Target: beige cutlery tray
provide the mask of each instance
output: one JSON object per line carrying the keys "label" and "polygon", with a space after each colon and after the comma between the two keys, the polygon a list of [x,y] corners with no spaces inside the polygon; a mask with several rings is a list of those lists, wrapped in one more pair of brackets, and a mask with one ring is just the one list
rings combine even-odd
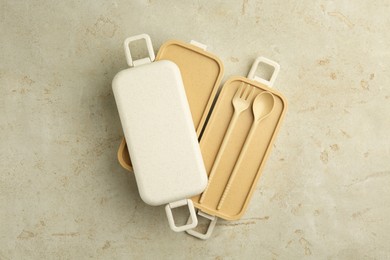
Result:
{"label": "beige cutlery tray", "polygon": [[[213,166],[216,157],[234,112],[232,100],[240,86],[244,85],[253,89],[253,97],[249,99],[250,105],[238,118],[237,123],[231,133],[220,162],[217,166],[215,174],[213,178],[209,180],[209,185],[201,204],[200,201],[200,195],[192,198],[196,208],[210,215],[229,220],[234,220],[238,219],[243,215],[253,193],[264,166],[286,110],[286,100],[280,93],[258,82],[241,77],[233,77],[225,83],[219,96],[214,109],[200,141],[201,150],[206,169],[209,174]],[[226,191],[227,184],[241,152],[251,127],[254,120],[252,109],[253,101],[256,96],[263,92],[267,92],[272,93],[274,100],[274,105],[272,111],[269,116],[259,122],[253,133],[253,137],[248,144],[245,152],[241,157],[240,164],[237,165],[235,178],[231,181],[230,190]],[[219,210],[217,207],[221,200],[224,192],[226,192],[223,202]]]}
{"label": "beige cutlery tray", "polygon": [[[201,203],[200,198],[202,194],[192,198],[195,207],[212,216],[216,216],[228,220],[235,220],[240,218],[244,213],[252,196],[261,173],[286,111],[287,104],[285,98],[278,92],[270,87],[275,79],[268,81],[256,76],[255,72],[260,61],[256,60],[248,78],[242,77],[233,77],[224,84],[207,124],[205,123],[222,77],[223,69],[222,64],[217,57],[205,51],[202,45],[194,42],[197,46],[177,41],[169,41],[162,46],[157,55],[156,60],[170,60],[177,64],[181,72],[196,131],[199,136],[203,128],[204,130],[200,140],[200,146],[206,169],[209,175],[234,112],[232,101],[241,85],[252,90],[250,104],[246,110],[241,113],[226,145],[220,163],[216,167],[214,176],[210,181]],[[254,119],[252,108],[255,97],[264,91],[272,94],[273,99],[273,108],[269,116],[260,121],[240,160],[236,173],[227,192],[225,190],[230,177],[247,137]],[[122,166],[128,170],[132,171],[132,166],[124,138],[118,150],[118,159]],[[218,206],[225,192],[225,194],[222,205],[218,210]]]}

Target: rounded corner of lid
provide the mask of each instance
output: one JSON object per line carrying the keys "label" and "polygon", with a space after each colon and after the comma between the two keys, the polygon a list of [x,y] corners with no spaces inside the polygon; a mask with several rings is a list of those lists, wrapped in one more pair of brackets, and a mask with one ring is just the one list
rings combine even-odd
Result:
{"label": "rounded corner of lid", "polygon": [[169,40],[163,43],[160,47],[158,52],[156,56],[156,59],[159,60],[161,55],[162,55],[162,54],[166,49],[167,48],[172,45],[181,45],[181,42],[177,40],[172,39],[170,40]]}
{"label": "rounded corner of lid", "polygon": [[122,70],[118,72],[118,74],[117,72],[113,78],[112,83],[112,87],[115,88],[113,87],[118,85],[117,82],[122,76],[126,70]]}
{"label": "rounded corner of lid", "polygon": [[181,72],[179,66],[174,62],[170,60],[160,60],[158,61],[166,64],[166,66],[167,66],[174,70],[180,77],[181,79]]}
{"label": "rounded corner of lid", "polygon": [[208,178],[206,173],[204,177],[202,175],[201,182],[201,186],[200,184],[201,188],[200,193],[204,191],[206,189],[208,182]]}
{"label": "rounded corner of lid", "polygon": [[218,65],[218,66],[220,70],[220,74],[221,78],[224,72],[224,65],[221,59],[215,55],[213,53],[212,55],[213,59],[215,60]]}
{"label": "rounded corner of lid", "polygon": [[285,111],[288,107],[289,105],[289,103],[287,99],[284,95],[280,94],[279,95],[279,96],[282,101],[284,108]]}
{"label": "rounded corner of lid", "polygon": [[162,204],[157,201],[151,196],[147,194],[144,193],[146,192],[141,192],[141,191],[140,189],[139,193],[142,200],[143,201],[147,204],[151,206],[158,206]]}
{"label": "rounded corner of lid", "polygon": [[171,45],[181,45],[181,42],[178,40],[172,39],[170,39],[164,43],[161,47],[165,47]]}
{"label": "rounded corner of lid", "polygon": [[230,85],[232,82],[237,81],[245,81],[246,79],[246,78],[239,76],[233,76],[229,78],[228,79],[223,85],[223,87]]}
{"label": "rounded corner of lid", "polygon": [[273,88],[270,88],[267,86],[265,87],[267,87],[270,89],[271,93],[278,98],[282,102],[283,108],[283,114],[284,112],[285,111],[286,111],[289,105],[288,106],[288,101],[286,97],[279,91]]}
{"label": "rounded corner of lid", "polygon": [[159,60],[159,62],[165,63],[170,65],[168,66],[173,66],[178,69],[179,69],[176,63],[170,60]]}
{"label": "rounded corner of lid", "polygon": [[200,49],[198,48],[194,45],[190,43],[172,39],[173,40],[169,40],[166,42],[161,46],[157,56],[160,57],[167,47],[171,46],[176,45],[189,50],[197,52],[201,55],[213,60],[217,65],[219,69],[218,78],[222,78],[224,71],[224,65],[221,59],[213,53],[212,53],[207,50]]}

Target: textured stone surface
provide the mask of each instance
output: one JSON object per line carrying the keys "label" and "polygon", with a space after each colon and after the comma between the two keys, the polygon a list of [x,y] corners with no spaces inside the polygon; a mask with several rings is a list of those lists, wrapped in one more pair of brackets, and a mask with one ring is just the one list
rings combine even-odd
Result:
{"label": "textured stone surface", "polygon": [[[244,257],[267,259],[390,259],[390,225],[388,219],[390,212],[390,87],[390,7],[388,1],[217,1],[103,1],[2,1],[0,8],[0,259],[62,259],[197,258],[224,259]],[[187,41],[194,39],[208,45],[210,50],[221,58],[225,66],[225,80],[232,75],[245,75],[256,56],[263,55],[279,62],[282,68],[275,85],[289,100],[289,111],[248,211],[241,220],[234,222],[220,221],[211,239],[206,242],[169,231],[163,207],[149,207],[140,200],[134,178],[119,166],[116,155],[122,132],[111,89],[111,81],[116,72],[126,67],[122,44],[125,37],[145,32],[151,35],[156,51],[163,42],[173,38]]]}

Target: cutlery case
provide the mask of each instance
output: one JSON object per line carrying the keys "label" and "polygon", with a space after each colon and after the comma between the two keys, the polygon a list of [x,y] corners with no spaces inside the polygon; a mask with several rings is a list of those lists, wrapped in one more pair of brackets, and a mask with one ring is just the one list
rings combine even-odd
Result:
{"label": "cutlery case", "polygon": [[[208,230],[203,234],[195,230],[189,230],[185,232],[202,239],[206,239],[210,236],[217,217],[227,220],[237,220],[243,215],[254,192],[259,178],[281,125],[287,109],[287,102],[283,95],[271,87],[275,81],[279,68],[279,64],[260,56],[254,63],[247,78],[238,76],[230,78],[223,86],[200,141],[200,145],[206,170],[210,174],[229,125],[234,113],[232,101],[237,92],[243,85],[250,89],[246,95],[252,97],[248,99],[250,107],[241,113],[227,143],[220,162],[216,167],[214,177],[209,179],[207,190],[202,194],[192,198],[199,215],[211,220]],[[254,121],[254,115],[252,108],[256,96],[267,93],[273,97],[273,106],[269,115],[258,123],[249,142],[247,139]],[[255,75],[257,68],[262,62],[275,68],[273,74],[269,81]],[[231,178],[234,171],[236,176]]]}
{"label": "cutlery case", "polygon": [[[112,85],[115,99],[124,133],[132,159],[134,171],[140,195],[145,203],[155,206],[166,204],[166,211],[169,223],[173,230],[178,232],[197,226],[197,221],[192,201],[187,199],[202,192],[207,184],[207,178],[200,150],[196,133],[194,129],[180,71],[176,64],[168,60],[154,61],[154,54],[149,35],[139,35],[125,40],[124,46],[128,65],[132,67],[121,71],[114,77]],[[130,53],[129,42],[145,39],[150,57],[133,61]],[[192,222],[179,227],[175,225],[172,214],[172,208],[188,205],[192,217]]]}
{"label": "cutlery case", "polygon": [[[286,111],[287,103],[282,94],[271,88],[279,71],[279,65],[274,62],[263,57],[256,59],[247,77],[232,77],[224,84],[210,114],[212,104],[217,94],[217,90],[220,84],[223,71],[222,64],[217,57],[205,51],[206,46],[195,42],[189,44],[177,41],[170,41],[162,45],[157,55],[157,60],[169,60],[177,64],[180,69],[191,112],[194,125],[198,135],[201,152],[207,173],[210,174],[234,113],[234,108],[232,101],[239,89],[243,88],[241,93],[243,96],[245,87],[248,106],[237,119],[235,127],[230,131],[230,136],[223,146],[225,147],[218,165],[214,166],[214,176],[210,179],[205,194],[198,194],[191,199],[198,210],[197,215],[211,220],[207,232],[203,234],[193,229],[186,230],[187,233],[202,239],[207,239],[211,234],[216,223],[217,217],[227,220],[237,220],[244,214],[262,171]],[[272,97],[272,110],[270,114],[258,123],[251,136],[250,141],[246,141],[254,120],[253,107],[254,99],[262,93]],[[131,171],[133,167],[127,152],[125,139],[123,139],[118,151],[118,159],[122,166]],[[274,71],[269,81],[256,75],[258,66],[263,63],[273,67]],[[230,177],[234,170],[234,178]]]}

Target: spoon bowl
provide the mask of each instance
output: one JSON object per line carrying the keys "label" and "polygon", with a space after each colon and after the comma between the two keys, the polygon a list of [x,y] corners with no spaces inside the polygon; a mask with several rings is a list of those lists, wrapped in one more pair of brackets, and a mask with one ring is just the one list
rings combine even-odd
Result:
{"label": "spoon bowl", "polygon": [[265,92],[260,93],[255,99],[253,103],[254,122],[258,123],[267,117],[272,113],[274,106],[275,100],[273,94],[267,91],[263,91]]}

